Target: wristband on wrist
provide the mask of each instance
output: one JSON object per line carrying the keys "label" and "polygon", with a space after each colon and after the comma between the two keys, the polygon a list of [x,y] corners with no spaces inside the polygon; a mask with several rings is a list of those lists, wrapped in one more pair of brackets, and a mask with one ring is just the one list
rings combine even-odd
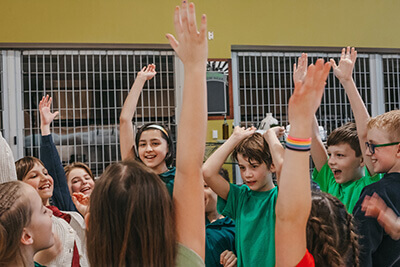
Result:
{"label": "wristband on wrist", "polygon": [[311,138],[303,139],[291,137],[290,134],[286,139],[286,148],[291,150],[298,151],[309,151],[311,147]]}

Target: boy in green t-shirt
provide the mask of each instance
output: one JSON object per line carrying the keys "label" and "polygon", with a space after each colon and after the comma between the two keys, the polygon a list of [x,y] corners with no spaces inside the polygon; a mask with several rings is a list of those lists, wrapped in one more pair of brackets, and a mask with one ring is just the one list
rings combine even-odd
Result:
{"label": "boy in green t-shirt", "polygon": [[[318,183],[322,191],[329,193],[333,195],[342,201],[349,213],[352,213],[354,207],[360,196],[362,189],[366,186],[379,180],[381,176],[374,173],[371,161],[368,157],[365,157],[365,151],[359,148],[364,146],[366,139],[366,125],[369,115],[355,85],[352,75],[357,53],[354,49],[350,52],[350,47],[347,50],[343,49],[340,61],[338,67],[332,58],[331,61],[335,75],[339,80],[343,86],[350,101],[356,124],[352,123],[348,123],[334,130],[329,136],[327,141],[328,149],[326,150],[319,135],[318,125],[315,119],[313,124],[311,154],[315,167],[312,177],[314,181]],[[299,67],[295,69],[294,78],[295,82],[306,76],[301,74],[306,72],[307,60],[307,55],[304,54],[299,60]]]}
{"label": "boy in green t-shirt", "polygon": [[[268,144],[261,134],[255,132],[255,127],[246,129],[237,126],[229,139],[216,151],[210,156],[203,166],[203,172],[204,180],[219,197],[217,206],[218,212],[235,220],[236,226],[236,230],[235,243],[237,255],[237,266],[275,266],[275,206],[278,188],[273,184],[272,177],[272,172],[276,172],[273,163]],[[245,185],[239,186],[228,182],[218,173],[227,158],[233,150],[232,156],[238,163],[241,175]]]}

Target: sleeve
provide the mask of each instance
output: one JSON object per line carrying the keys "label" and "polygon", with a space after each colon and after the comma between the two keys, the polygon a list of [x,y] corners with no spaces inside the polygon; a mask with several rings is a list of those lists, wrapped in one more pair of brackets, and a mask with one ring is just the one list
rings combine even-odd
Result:
{"label": "sleeve", "polygon": [[326,162],[319,172],[318,172],[316,168],[314,168],[312,175],[312,180],[317,183],[320,187],[321,191],[326,192],[328,191],[330,185],[334,179],[333,174],[331,170],[328,165],[328,162]]}
{"label": "sleeve", "polygon": [[243,187],[244,186],[240,187],[239,186],[234,184],[230,184],[230,189],[229,191],[227,200],[221,199],[223,198],[218,197],[217,205],[217,209],[219,213],[225,216],[227,216],[233,219],[236,219],[238,204],[239,197]]}
{"label": "sleeve", "polygon": [[54,205],[61,210],[66,211],[77,211],[72,201],[68,187],[67,181],[63,167],[57,150],[54,143],[51,135],[46,136],[41,136],[40,151],[40,155],[41,159],[49,173],[54,181],[54,186],[52,199]]}
{"label": "sleeve", "polygon": [[0,132],[0,183],[2,183],[10,181],[17,180],[17,178],[14,158],[11,150],[8,144]]}
{"label": "sleeve", "polygon": [[359,199],[354,208],[353,212],[356,223],[358,227],[358,233],[360,236],[359,242],[360,246],[360,266],[373,266],[372,258],[372,254],[376,251],[383,238],[384,231],[375,218],[370,217],[366,217],[364,212],[361,209],[361,205],[366,195],[372,195],[373,192],[370,192],[364,188]]}

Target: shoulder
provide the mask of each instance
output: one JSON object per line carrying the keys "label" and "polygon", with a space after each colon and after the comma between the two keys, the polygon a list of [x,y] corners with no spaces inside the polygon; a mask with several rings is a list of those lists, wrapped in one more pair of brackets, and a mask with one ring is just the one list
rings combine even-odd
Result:
{"label": "shoulder", "polygon": [[176,267],[181,267],[192,266],[194,267],[205,266],[203,259],[195,252],[189,248],[179,243],[177,245]]}

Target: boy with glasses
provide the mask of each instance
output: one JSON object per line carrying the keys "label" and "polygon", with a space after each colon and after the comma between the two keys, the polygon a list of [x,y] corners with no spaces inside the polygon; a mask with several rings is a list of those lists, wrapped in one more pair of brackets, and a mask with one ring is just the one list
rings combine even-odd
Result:
{"label": "boy with glasses", "polygon": [[367,129],[366,156],[370,158],[373,167],[373,171],[377,173],[386,173],[381,180],[364,188],[361,194],[361,196],[354,209],[354,215],[359,225],[359,231],[361,236],[360,243],[361,247],[360,260],[361,266],[400,266],[400,240],[396,240],[387,233],[384,228],[375,218],[369,217],[362,208],[362,204],[365,199],[367,200],[375,193],[379,195],[390,209],[394,212],[397,217],[400,216],[400,110],[395,110],[383,114],[369,120],[366,125]]}

